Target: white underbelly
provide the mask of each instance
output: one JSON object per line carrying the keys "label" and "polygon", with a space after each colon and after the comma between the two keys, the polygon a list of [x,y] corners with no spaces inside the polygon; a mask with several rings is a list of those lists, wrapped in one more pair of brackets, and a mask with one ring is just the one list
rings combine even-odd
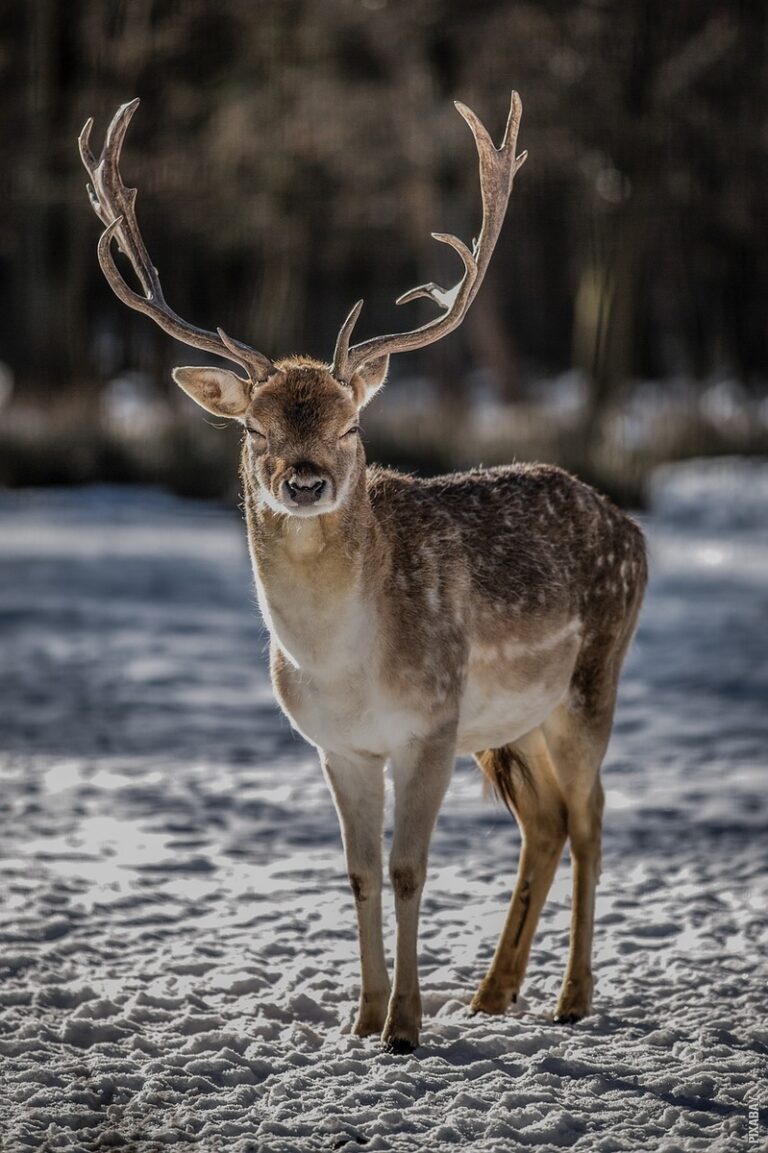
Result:
{"label": "white underbelly", "polygon": [[283,706],[297,730],[312,744],[323,750],[349,756],[360,754],[387,757],[413,740],[425,735],[429,727],[429,719],[415,702],[412,706],[394,701],[375,691],[363,674],[340,685],[302,683],[290,707]]}
{"label": "white underbelly", "polygon": [[570,677],[565,677],[555,683],[549,682],[531,685],[524,690],[512,693],[498,692],[491,696],[469,684],[460,710],[457,751],[462,754],[468,754],[513,743],[542,723],[563,698],[568,689]]}
{"label": "white underbelly", "polygon": [[[580,644],[579,622],[575,620],[540,642],[538,646],[523,647],[509,643],[472,649],[467,680],[459,712],[457,751],[466,754],[499,747],[514,742],[542,723],[568,692]],[[532,676],[531,661],[537,671]]]}
{"label": "white underbelly", "polygon": [[[508,642],[471,649],[466,682],[459,708],[457,731],[457,753],[468,754],[512,743],[541,724],[567,694],[580,645],[578,621],[572,621],[534,646]],[[290,691],[280,698],[282,706],[296,728],[312,745],[341,755],[367,754],[387,758],[413,741],[427,737],[434,725],[434,702],[420,698],[417,691],[408,699],[393,694],[377,681],[370,665],[327,669],[324,676],[314,676],[300,669],[286,668],[283,675]]]}
{"label": "white underbelly", "polygon": [[[426,735],[429,728],[428,718],[415,706],[409,707],[353,690],[338,696],[324,692],[314,692],[305,685],[301,700],[292,717],[294,726],[313,744],[320,748],[342,754],[364,753],[387,757],[413,740]],[[571,672],[570,666],[560,674],[529,685],[525,689],[512,691],[499,688],[490,694],[486,682],[469,680],[460,706],[457,743],[457,753],[468,754],[512,743],[542,723],[568,692]]]}

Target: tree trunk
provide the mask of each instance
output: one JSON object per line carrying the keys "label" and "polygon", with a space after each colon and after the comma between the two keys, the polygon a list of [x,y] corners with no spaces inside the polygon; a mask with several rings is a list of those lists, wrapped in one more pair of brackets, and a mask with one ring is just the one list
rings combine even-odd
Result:
{"label": "tree trunk", "polygon": [[508,327],[503,323],[498,305],[497,283],[498,277],[492,266],[486,273],[482,289],[474,300],[466,322],[466,331],[475,365],[490,370],[497,397],[504,402],[520,399],[521,390],[519,365],[514,341]]}

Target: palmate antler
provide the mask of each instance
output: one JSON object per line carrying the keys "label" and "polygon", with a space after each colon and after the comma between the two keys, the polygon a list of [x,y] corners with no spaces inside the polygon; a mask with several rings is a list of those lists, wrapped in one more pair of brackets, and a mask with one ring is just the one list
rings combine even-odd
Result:
{"label": "palmate antler", "polygon": [[[130,121],[139,105],[137,98],[119,108],[110,124],[98,162],[89,147],[93,120],[87,121],[79,137],[80,155],[91,180],[88,191],[92,206],[105,228],[98,245],[99,263],[110,286],[124,304],[151,317],[165,332],[183,343],[234,362],[245,368],[253,382],[262,381],[277,370],[270,359],[249,346],[230,338],[220,329],[213,333],[185,322],[168,306],[163,294],[157,271],[150,259],[137,223],[135,209],[137,190],[124,185],[119,171],[120,153]],[[141,286],[143,295],[138,294],[124,280],[114,261],[111,245],[115,239],[130,262]]]}
{"label": "palmate antler", "polygon": [[401,305],[423,296],[429,298],[445,310],[442,315],[413,331],[372,338],[350,348],[349,341],[363,305],[362,299],[355,304],[340,330],[335,349],[332,372],[337,379],[346,382],[368,361],[404,351],[418,349],[437,341],[459,326],[482,282],[502,226],[515,174],[526,160],[527,152],[514,155],[522,112],[520,96],[512,91],[510,110],[501,146],[496,149],[485,127],[469,108],[457,101],[456,108],[468,124],[474,136],[479,158],[483,219],[480,233],[471,250],[458,238],[449,234],[433,233],[433,238],[454,248],[465,265],[464,275],[452,289],[444,289],[434,283],[419,286],[400,296],[396,303]]}

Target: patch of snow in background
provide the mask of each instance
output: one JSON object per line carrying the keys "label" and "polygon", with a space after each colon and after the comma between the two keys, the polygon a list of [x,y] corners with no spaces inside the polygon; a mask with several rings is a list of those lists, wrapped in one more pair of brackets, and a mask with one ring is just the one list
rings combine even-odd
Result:
{"label": "patch of snow in background", "polygon": [[[0,806],[3,820],[0,907],[0,1150],[99,1150],[293,1153],[297,1150],[580,1150],[735,1150],[746,1146],[750,1106],[759,1102],[766,1068],[766,766],[768,742],[768,468],[759,462],[729,461],[680,466],[660,472],[649,529],[653,582],[624,677],[615,731],[606,761],[605,845],[595,938],[596,1012],[574,1028],[550,1020],[566,958],[570,901],[567,857],[561,867],[536,937],[522,999],[504,1018],[468,1017],[468,1002],[492,955],[512,887],[519,840],[512,818],[483,797],[478,773],[460,761],[435,834],[422,922],[423,1044],[412,1057],[393,1057],[348,1034],[358,987],[354,917],[333,809],[313,753],[293,735],[272,698],[242,525],[232,513],[150,492],[105,489],[10,493],[0,496]],[[392,900],[385,913],[392,946]]]}

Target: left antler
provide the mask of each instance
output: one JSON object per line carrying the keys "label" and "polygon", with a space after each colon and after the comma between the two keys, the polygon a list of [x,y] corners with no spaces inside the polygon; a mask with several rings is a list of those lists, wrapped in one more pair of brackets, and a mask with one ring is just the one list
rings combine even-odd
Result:
{"label": "left antler", "polygon": [[422,297],[432,299],[445,312],[416,330],[373,338],[350,348],[349,342],[364,301],[357,301],[340,330],[335,349],[332,372],[337,379],[346,382],[368,361],[400,352],[422,348],[444,337],[460,325],[482,282],[502,226],[515,175],[527,158],[527,152],[514,155],[522,112],[520,96],[512,91],[510,110],[501,146],[497,150],[484,126],[469,108],[457,101],[456,108],[468,124],[474,136],[479,158],[483,219],[480,233],[471,250],[458,238],[450,234],[432,233],[435,239],[452,247],[462,259],[465,269],[463,277],[453,288],[445,289],[432,282],[413,289],[399,297],[397,305]]}
{"label": "left antler", "polygon": [[[109,127],[98,161],[90,149],[90,135],[93,125],[92,118],[87,121],[79,137],[80,155],[91,180],[88,191],[93,209],[106,228],[98,242],[98,257],[103,272],[114,292],[124,304],[151,317],[165,332],[183,343],[244,366],[253,381],[261,381],[276,370],[268,357],[247,345],[231,339],[218,328],[218,335],[186,322],[171,309],[165,300],[157,271],[150,258],[139,229],[135,209],[137,190],[124,186],[119,169],[121,150],[129,124],[140,102],[136,99],[119,107]],[[137,294],[125,281],[115,263],[111,248],[114,239],[130,261],[144,295]]]}

